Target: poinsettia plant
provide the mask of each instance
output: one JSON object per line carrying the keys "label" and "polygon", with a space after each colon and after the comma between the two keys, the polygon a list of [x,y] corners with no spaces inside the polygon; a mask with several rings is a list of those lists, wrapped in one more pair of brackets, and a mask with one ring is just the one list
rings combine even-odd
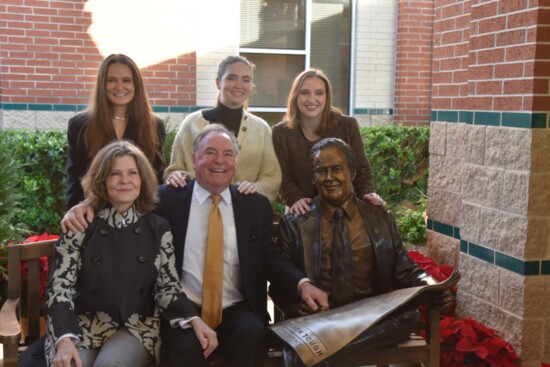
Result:
{"label": "poinsettia plant", "polygon": [[[502,339],[495,331],[470,317],[459,319],[453,316],[456,305],[456,296],[457,286],[455,285],[451,288],[451,292],[455,298],[450,311],[441,317],[440,326],[441,357],[440,364],[445,367],[458,367],[469,366],[480,367],[484,366],[501,367],[516,366],[518,358],[511,345]],[[448,266],[438,264],[418,251],[408,251],[409,255],[413,261],[438,281],[442,281],[448,278],[453,272],[453,268]],[[421,321],[425,322],[425,313],[421,306]]]}
{"label": "poinsettia plant", "polygon": [[499,336],[498,336],[494,330],[476,321],[470,317],[459,319],[443,316],[440,325],[441,349],[441,365],[451,367],[474,366],[478,367],[487,366],[511,367],[516,366],[518,358],[511,346]]}

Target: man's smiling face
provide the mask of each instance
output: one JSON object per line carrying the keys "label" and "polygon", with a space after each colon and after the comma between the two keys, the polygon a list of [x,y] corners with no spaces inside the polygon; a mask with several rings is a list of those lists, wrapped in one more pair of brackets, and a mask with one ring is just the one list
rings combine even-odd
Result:
{"label": "man's smiling face", "polygon": [[333,206],[340,206],[350,198],[353,193],[353,187],[352,183],[354,176],[351,172],[344,152],[337,147],[333,146],[320,150],[315,156],[313,162],[313,180],[319,195],[324,201]]}
{"label": "man's smiling face", "polygon": [[211,132],[200,142],[196,154],[193,155],[193,166],[195,170],[196,178],[197,182],[204,188],[213,194],[219,194],[229,186],[235,174],[236,160],[236,153],[231,139],[227,134],[220,132]]}

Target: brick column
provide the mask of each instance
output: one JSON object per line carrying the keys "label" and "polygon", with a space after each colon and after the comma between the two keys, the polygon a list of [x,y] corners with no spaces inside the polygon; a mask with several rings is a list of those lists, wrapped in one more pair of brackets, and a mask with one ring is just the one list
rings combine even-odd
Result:
{"label": "brick column", "polygon": [[441,262],[460,267],[463,278],[459,284],[458,311],[461,316],[473,315],[476,319],[497,330],[516,350],[521,357],[523,366],[540,366],[541,362],[550,363],[550,217],[550,131],[547,126],[550,107],[549,79],[550,75],[550,9],[539,6],[537,1],[520,0],[478,1],[435,1],[434,44],[428,216],[428,246],[430,255]]}
{"label": "brick column", "polygon": [[433,10],[434,4],[433,0],[398,0],[398,7],[396,61],[395,96],[394,111],[394,123],[409,125],[425,125],[430,119],[430,99],[433,17]]}

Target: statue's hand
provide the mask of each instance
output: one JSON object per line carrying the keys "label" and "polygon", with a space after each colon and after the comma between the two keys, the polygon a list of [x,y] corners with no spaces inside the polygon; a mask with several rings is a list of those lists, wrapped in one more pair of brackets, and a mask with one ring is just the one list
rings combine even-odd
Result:
{"label": "statue's hand", "polygon": [[297,307],[297,311],[298,315],[303,316],[312,314],[317,313],[321,311],[321,308],[317,308],[317,310],[313,310],[308,304],[301,300],[298,304]]}

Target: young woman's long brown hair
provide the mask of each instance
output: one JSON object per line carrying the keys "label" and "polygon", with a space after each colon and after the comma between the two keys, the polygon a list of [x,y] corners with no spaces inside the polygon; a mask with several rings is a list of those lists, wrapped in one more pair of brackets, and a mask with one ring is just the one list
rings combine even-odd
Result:
{"label": "young woman's long brown hair", "polygon": [[322,113],[321,123],[315,133],[321,136],[324,136],[333,128],[340,118],[342,114],[336,107],[332,106],[332,88],[328,76],[321,70],[312,68],[302,71],[294,80],[287,102],[287,111],[283,118],[289,128],[295,129],[300,127],[301,121],[300,112],[297,105],[297,99],[305,79],[315,77],[323,81],[326,89],[326,103]]}
{"label": "young woman's long brown hair", "polygon": [[134,97],[128,106],[127,113],[129,120],[137,125],[137,139],[136,143],[148,158],[155,156],[156,148],[158,142],[158,138],[155,126],[155,117],[149,104],[142,77],[138,67],[132,59],[123,54],[110,54],[101,64],[97,76],[95,88],[90,105],[87,111],[89,118],[85,135],[85,141],[90,157],[94,157],[97,152],[107,143],[112,140],[115,133],[112,123],[113,113],[105,89],[108,67],[114,63],[118,63],[128,66],[132,72],[135,91]]}

